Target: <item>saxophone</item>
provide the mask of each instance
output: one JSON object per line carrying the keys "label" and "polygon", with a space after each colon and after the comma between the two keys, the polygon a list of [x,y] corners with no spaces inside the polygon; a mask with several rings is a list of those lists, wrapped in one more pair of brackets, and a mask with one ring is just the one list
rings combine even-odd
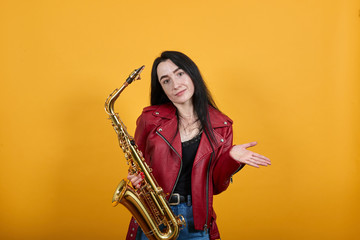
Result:
{"label": "saxophone", "polygon": [[124,153],[125,157],[129,166],[129,173],[133,174],[144,173],[143,183],[139,189],[136,189],[131,185],[129,180],[123,179],[117,187],[113,196],[112,203],[114,207],[120,203],[124,205],[131,213],[137,221],[145,234],[150,239],[176,239],[179,233],[181,228],[185,226],[185,221],[182,215],[175,216],[165,198],[165,194],[154,178],[140,151],[135,143],[134,138],[128,134],[126,127],[121,120],[118,114],[114,112],[114,103],[124,89],[135,80],[140,79],[140,74],[145,65],[132,72],[121,87],[115,90],[110,94],[105,103],[105,110],[112,122],[112,125],[118,137],[119,144]]}

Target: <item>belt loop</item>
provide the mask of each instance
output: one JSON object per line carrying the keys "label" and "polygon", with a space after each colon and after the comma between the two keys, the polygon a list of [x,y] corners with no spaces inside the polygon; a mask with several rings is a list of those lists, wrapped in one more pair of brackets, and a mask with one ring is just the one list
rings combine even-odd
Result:
{"label": "belt loop", "polygon": [[192,205],[191,196],[192,195],[187,195],[187,206],[191,206]]}

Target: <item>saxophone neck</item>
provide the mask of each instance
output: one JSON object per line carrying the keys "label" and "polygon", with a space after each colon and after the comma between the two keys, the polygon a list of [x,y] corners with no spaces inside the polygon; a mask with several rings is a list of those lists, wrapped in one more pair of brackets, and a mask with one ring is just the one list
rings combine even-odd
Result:
{"label": "saxophone neck", "polygon": [[139,68],[134,70],[129,76],[123,84],[119,89],[116,89],[110,94],[105,103],[105,110],[110,116],[114,116],[115,115],[114,108],[114,104],[117,99],[120,95],[123,90],[130,84],[135,80],[140,80],[140,74],[144,68],[145,67],[144,65]]}

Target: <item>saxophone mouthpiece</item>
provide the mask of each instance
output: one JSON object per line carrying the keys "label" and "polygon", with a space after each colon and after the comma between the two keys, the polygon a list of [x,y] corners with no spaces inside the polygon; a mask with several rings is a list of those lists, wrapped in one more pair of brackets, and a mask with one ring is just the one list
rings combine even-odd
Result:
{"label": "saxophone mouthpiece", "polygon": [[139,72],[138,73],[136,78],[134,79],[136,80],[140,80],[141,78],[140,74],[143,70],[145,67],[145,65],[144,65],[135,71]]}
{"label": "saxophone mouthpiece", "polygon": [[145,67],[145,65],[142,66],[135,71],[138,71],[138,74],[142,73],[141,72]]}
{"label": "saxophone mouthpiece", "polygon": [[141,78],[140,79],[140,74],[145,67],[145,65],[144,65],[139,68],[134,70],[129,76],[126,80],[127,83],[129,84],[133,82],[135,80],[140,80]]}

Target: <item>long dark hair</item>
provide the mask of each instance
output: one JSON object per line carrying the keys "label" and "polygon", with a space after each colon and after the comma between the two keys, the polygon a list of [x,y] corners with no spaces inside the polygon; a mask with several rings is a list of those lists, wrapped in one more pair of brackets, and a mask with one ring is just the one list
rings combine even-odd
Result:
{"label": "long dark hair", "polygon": [[193,97],[192,98],[194,109],[200,122],[205,134],[209,135],[211,140],[216,143],[214,134],[210,123],[208,107],[210,106],[218,110],[218,109],[205,83],[197,66],[189,57],[184,54],[180,52],[174,51],[164,51],[159,57],[155,59],[152,67],[151,78],[151,105],[158,105],[167,103],[171,102],[163,90],[158,78],[157,72],[157,68],[160,63],[165,61],[170,60],[181,69],[185,71],[191,78],[195,88]]}

